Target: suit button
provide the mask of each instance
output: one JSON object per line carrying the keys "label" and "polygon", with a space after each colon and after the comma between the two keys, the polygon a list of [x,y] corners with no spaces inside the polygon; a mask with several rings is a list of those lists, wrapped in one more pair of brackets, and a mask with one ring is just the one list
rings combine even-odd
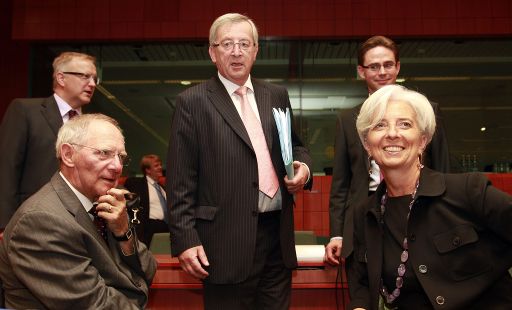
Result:
{"label": "suit button", "polygon": [[255,217],[259,216],[258,215],[258,211],[252,211],[252,215]]}
{"label": "suit button", "polygon": [[424,274],[427,273],[428,269],[426,265],[419,265],[418,269],[420,273]]}
{"label": "suit button", "polygon": [[136,282],[136,286],[140,288],[141,286],[142,288],[142,286],[141,282]]}
{"label": "suit button", "polygon": [[458,236],[454,237],[454,238],[452,242],[453,246],[457,247],[461,244],[461,240],[459,236]]}
{"label": "suit button", "polygon": [[411,234],[409,238],[409,241],[414,242],[416,238],[415,234]]}
{"label": "suit button", "polygon": [[437,296],[436,299],[436,303],[440,305],[443,305],[445,301],[445,298],[442,296]]}

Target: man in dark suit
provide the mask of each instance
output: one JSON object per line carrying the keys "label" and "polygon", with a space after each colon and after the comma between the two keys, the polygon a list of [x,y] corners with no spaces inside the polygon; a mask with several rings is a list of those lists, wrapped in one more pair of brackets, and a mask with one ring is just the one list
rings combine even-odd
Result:
{"label": "man in dark suit", "polygon": [[168,221],[168,209],[166,201],[166,194],[164,190],[158,182],[162,174],[162,163],[159,157],[153,154],[147,154],[141,160],[140,166],[144,177],[140,178],[136,177],[126,179],[124,186],[130,191],[139,194],[141,209],[137,216],[140,221],[136,228],[139,239],[149,246],[151,242],[154,233],[169,232]]}
{"label": "man in dark suit", "polygon": [[81,113],[81,107],[89,103],[94,93],[97,81],[97,76],[94,57],[85,54],[70,52],[65,52],[56,57],[53,63],[53,86],[54,94],[47,98],[21,99],[15,99],[9,106],[0,125],[0,174],[0,235],[19,205],[48,181],[58,168],[58,162],[55,157],[55,144],[58,130],[69,118]]}
{"label": "man in dark suit", "polygon": [[[346,268],[350,267],[351,261],[350,256],[353,250],[354,212],[355,207],[375,191],[380,182],[380,171],[378,165],[371,159],[361,143],[356,128],[356,121],[361,105],[352,109],[342,110],[338,115],[336,132],[334,164],[329,206],[330,216],[330,229],[331,239],[325,249],[325,260],[330,263],[336,265],[340,263],[341,257],[345,258]],[[400,70],[399,52],[396,44],[387,37],[375,36],[370,38],[361,45],[358,52],[358,64],[357,68],[360,78],[365,80],[370,95],[374,92],[384,86],[395,83]],[[432,140],[427,149],[423,161],[426,166],[442,172],[449,172],[449,156],[447,140],[437,104],[432,103],[437,119],[437,128]]]}
{"label": "man in dark suit", "polygon": [[180,94],[177,99],[169,146],[167,192],[169,199],[172,254],[178,256],[183,270],[196,278],[203,279],[205,309],[287,309],[289,304],[291,289],[291,269],[297,266],[294,243],[293,214],[293,192],[311,187],[311,158],[294,131],[292,137],[295,176],[288,180],[282,157],[278,134],[271,108],[291,109],[288,94],[285,88],[251,78],[250,73],[258,51],[258,36],[256,26],[248,17],[238,14],[226,14],[216,19],[210,28],[209,53],[218,70],[218,75]]}
{"label": "man in dark suit", "polygon": [[123,135],[116,121],[101,114],[84,114],[64,124],[57,135],[57,157],[60,161],[60,171],[54,174],[50,181],[21,205],[5,229],[4,239],[0,244],[0,273],[5,291],[6,307],[16,309],[141,309],[147,304],[149,288],[156,270],[156,262],[147,249],[137,238],[129,224],[124,195],[128,191],[115,188],[127,158]]}

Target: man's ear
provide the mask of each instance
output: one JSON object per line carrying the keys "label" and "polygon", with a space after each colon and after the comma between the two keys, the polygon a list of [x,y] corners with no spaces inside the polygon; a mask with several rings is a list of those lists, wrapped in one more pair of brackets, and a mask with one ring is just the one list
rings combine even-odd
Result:
{"label": "man's ear", "polygon": [[56,83],[63,87],[65,85],[64,78],[64,74],[62,72],[58,72],[55,77],[56,81]]}
{"label": "man's ear", "polygon": [[357,71],[360,79],[365,80],[365,73],[364,68],[361,67],[363,66],[358,65],[357,67]]}
{"label": "man's ear", "polygon": [[61,160],[63,164],[69,167],[74,167],[75,165],[74,161],[75,159],[73,155],[75,154],[75,150],[71,144],[66,143],[62,144],[60,148]]}
{"label": "man's ear", "polygon": [[213,63],[216,63],[216,56],[212,46],[210,46],[208,50],[210,57]]}

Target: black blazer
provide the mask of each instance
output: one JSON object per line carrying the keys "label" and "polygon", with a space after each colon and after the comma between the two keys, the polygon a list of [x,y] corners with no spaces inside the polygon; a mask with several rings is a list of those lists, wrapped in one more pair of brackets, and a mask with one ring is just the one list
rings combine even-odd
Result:
{"label": "black blazer", "polygon": [[[510,309],[512,305],[512,282],[508,270],[512,265],[512,196],[492,187],[485,175],[477,173],[457,174],[442,174],[424,167],[421,173],[417,197],[410,214],[408,231],[409,256],[414,272],[431,303],[435,309],[466,309],[476,303],[483,306],[479,309]],[[355,262],[348,275],[351,295],[351,306],[377,310],[383,255],[382,240],[383,228],[380,222],[380,199],[386,190],[384,181],[379,187],[376,194],[368,198],[365,204],[356,207],[354,243]]]}
{"label": "black blazer", "polygon": [[[208,281],[215,283],[237,283],[244,280],[248,277],[253,261],[256,244],[256,236],[258,221],[258,177],[256,157],[247,132],[241,119],[228,93],[217,76],[185,91],[177,97],[176,106],[171,132],[167,165],[167,191],[170,210],[170,228],[172,243],[172,254],[176,256],[194,246],[203,245],[210,264]],[[294,243],[293,214],[293,197],[287,191],[283,179],[286,173],[281,154],[278,135],[271,108],[291,108],[287,91],[283,87],[257,80],[252,80],[262,126],[275,170],[279,180],[282,194],[282,207],[279,237],[285,265],[291,269],[297,265]],[[294,160],[305,162],[310,168],[312,162],[307,150],[294,132],[292,138]],[[310,181],[305,188],[311,188]]]}
{"label": "black blazer", "polygon": [[0,228],[4,228],[18,207],[26,199],[46,183],[58,169],[58,163],[56,156],[55,146],[58,130],[64,124],[53,95],[47,98],[16,99],[10,104],[4,116],[0,129]]}
{"label": "black blazer", "polygon": [[[367,198],[369,189],[369,170],[368,155],[359,138],[356,127],[356,121],[361,105],[354,108],[342,110],[338,115],[337,119],[335,143],[335,156],[333,162],[333,174],[330,195],[329,211],[330,217],[330,236],[343,236],[342,256],[347,257],[352,253],[353,245],[353,220],[354,206]],[[431,142],[426,149],[423,161],[426,166],[441,172],[449,172],[449,151],[445,131],[436,102],[431,102],[436,116],[437,128]]]}

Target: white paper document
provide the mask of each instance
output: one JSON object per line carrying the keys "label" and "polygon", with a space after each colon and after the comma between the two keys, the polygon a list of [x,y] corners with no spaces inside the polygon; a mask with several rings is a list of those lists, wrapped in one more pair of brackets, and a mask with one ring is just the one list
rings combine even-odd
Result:
{"label": "white paper document", "polygon": [[325,251],[325,246],[323,245],[296,245],[295,248],[296,248],[296,252],[297,258],[299,262],[316,262],[320,263],[323,262],[324,255]]}
{"label": "white paper document", "polygon": [[284,162],[288,177],[288,179],[292,179],[294,175],[293,162],[293,153],[291,137],[291,121],[289,108],[286,108],[286,112],[280,109],[273,108],[273,113],[276,124],[278,130],[280,143],[281,146],[282,156]]}

